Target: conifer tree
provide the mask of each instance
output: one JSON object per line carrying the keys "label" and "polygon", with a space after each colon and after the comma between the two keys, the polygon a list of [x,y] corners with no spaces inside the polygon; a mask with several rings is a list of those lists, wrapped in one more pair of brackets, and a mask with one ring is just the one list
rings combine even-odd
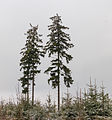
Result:
{"label": "conifer tree", "polygon": [[66,120],[75,120],[75,119],[77,115],[77,113],[73,103],[73,99],[68,91],[68,89],[66,94],[65,95],[67,96],[63,97],[62,98],[61,112],[62,116],[63,114],[63,119]]}
{"label": "conifer tree", "polygon": [[85,110],[84,109],[84,105],[82,95],[81,88],[80,91],[80,96],[78,90],[77,92],[77,96],[75,100],[74,98],[74,107],[77,112],[77,118],[82,120],[84,117],[85,116],[86,116]]}
{"label": "conifer tree", "polygon": [[94,84],[93,86],[90,79],[90,83],[89,86],[88,84],[89,88],[87,93],[84,93],[84,101],[85,111],[89,118],[92,119],[94,119],[92,118],[98,115],[98,113],[100,104],[98,98],[99,100],[99,95],[97,91],[97,87],[95,82],[95,86]]}
{"label": "conifer tree", "polygon": [[23,78],[22,76],[19,80],[21,81],[22,87],[23,88],[22,93],[27,94],[27,102],[29,102],[29,85],[31,85],[30,83],[32,82],[32,106],[34,103],[34,91],[35,81],[35,77],[37,73],[40,73],[40,70],[38,69],[38,65],[42,64],[41,63],[40,58],[41,56],[44,57],[44,53],[42,49],[44,47],[41,45],[42,41],[40,38],[41,36],[42,35],[38,34],[37,29],[38,31],[38,26],[32,26],[30,23],[30,27],[31,27],[27,32],[25,35],[27,36],[27,40],[26,41],[25,46],[22,50],[21,48],[21,53],[20,53],[22,56],[21,60],[20,58],[20,63],[21,69],[19,70],[23,71]]}
{"label": "conifer tree", "polygon": [[55,120],[53,119],[56,118],[56,107],[55,102],[54,100],[54,104],[52,104],[51,95],[49,93],[47,100],[46,107],[47,119],[51,120]]}
{"label": "conifer tree", "polygon": [[47,52],[48,52],[49,57],[53,56],[55,58],[51,61],[51,65],[45,72],[45,73],[49,73],[50,74],[50,78],[48,79],[48,83],[52,82],[52,87],[55,88],[57,87],[58,89],[58,111],[60,107],[60,77],[61,79],[63,76],[64,81],[64,85],[65,83],[66,87],[70,87],[70,86],[73,82],[73,80],[71,76],[71,71],[64,63],[65,60],[68,64],[72,59],[73,57],[69,54],[67,52],[68,49],[73,47],[74,45],[70,43],[68,42],[70,42],[70,38],[69,34],[67,34],[63,31],[68,29],[69,29],[69,28],[62,25],[61,17],[57,15],[55,16],[50,18],[52,21],[52,25],[49,25],[48,28],[51,32],[48,36],[49,37],[49,41],[47,42],[45,47],[46,51]]}
{"label": "conifer tree", "polygon": [[105,87],[103,85],[102,83],[101,89],[100,87],[101,91],[99,95],[100,106],[99,113],[100,116],[107,117],[112,116],[111,112],[112,108],[112,104],[111,106],[110,101],[108,93],[105,93]]}

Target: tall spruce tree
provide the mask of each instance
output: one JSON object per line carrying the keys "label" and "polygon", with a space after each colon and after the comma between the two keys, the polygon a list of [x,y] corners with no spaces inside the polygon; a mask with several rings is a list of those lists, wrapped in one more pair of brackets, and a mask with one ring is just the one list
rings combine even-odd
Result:
{"label": "tall spruce tree", "polygon": [[42,64],[41,63],[40,58],[41,56],[44,57],[44,53],[42,49],[44,47],[40,44],[42,44],[42,39],[39,38],[43,35],[38,34],[38,26],[32,26],[30,23],[30,27],[31,27],[27,32],[25,35],[27,36],[27,40],[26,41],[25,46],[22,50],[21,48],[21,53],[19,53],[23,56],[22,57],[20,60],[20,63],[21,69],[19,70],[23,71],[23,78],[22,76],[19,80],[21,81],[22,87],[23,88],[22,93],[27,94],[27,102],[29,102],[29,85],[31,85],[30,83],[32,82],[32,106],[34,103],[34,91],[35,81],[35,77],[37,73],[40,73],[40,70],[38,69],[38,65]]}
{"label": "tall spruce tree", "polygon": [[70,86],[73,82],[73,80],[71,76],[71,71],[64,63],[65,60],[68,64],[73,57],[69,54],[67,53],[68,49],[73,47],[74,45],[70,43],[70,37],[68,33],[67,35],[64,31],[64,30],[69,29],[69,28],[62,25],[61,17],[57,15],[55,16],[50,18],[52,21],[52,25],[49,25],[48,28],[51,32],[48,36],[49,37],[49,41],[47,42],[45,47],[46,51],[47,52],[48,52],[49,57],[54,56],[54,59],[50,62],[52,63],[50,67],[45,71],[45,73],[49,73],[50,74],[50,78],[48,79],[48,83],[52,82],[52,87],[54,88],[58,87],[58,111],[60,108],[60,77],[62,78],[63,76],[64,80],[64,85],[65,83],[66,87],[70,87]]}

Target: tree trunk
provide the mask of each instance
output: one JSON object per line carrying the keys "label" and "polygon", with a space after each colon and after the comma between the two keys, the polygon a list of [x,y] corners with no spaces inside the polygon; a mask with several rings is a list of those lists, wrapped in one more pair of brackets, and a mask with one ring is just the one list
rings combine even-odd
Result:
{"label": "tree trunk", "polygon": [[27,90],[28,88],[27,95],[27,102],[29,105],[29,81],[28,79]]}
{"label": "tree trunk", "polygon": [[32,107],[34,104],[34,78],[33,76],[32,85]]}
{"label": "tree trunk", "polygon": [[58,112],[60,109],[60,81],[58,79]]}
{"label": "tree trunk", "polygon": [[60,61],[59,55],[60,51],[59,44],[59,32],[58,35],[58,112],[60,109],[60,68],[59,70],[60,66],[59,59]]}

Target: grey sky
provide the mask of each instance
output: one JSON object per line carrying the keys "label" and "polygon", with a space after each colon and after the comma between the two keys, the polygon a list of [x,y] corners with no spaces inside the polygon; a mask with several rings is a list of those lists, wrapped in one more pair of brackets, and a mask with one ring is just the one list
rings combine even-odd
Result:
{"label": "grey sky", "polygon": [[[21,49],[24,45],[26,39],[24,33],[29,29],[29,23],[32,23],[34,25],[39,25],[39,32],[44,35],[42,36],[44,43],[48,40],[46,37],[49,31],[47,27],[51,22],[49,17],[53,16],[57,13],[62,16],[62,20],[64,25],[68,26],[70,29],[68,32],[70,33],[72,41],[76,46],[70,51],[74,58],[70,65],[73,74],[72,75],[75,81],[73,85],[70,90],[74,96],[76,88],[84,88],[89,81],[90,74],[93,80],[96,78],[98,85],[102,85],[102,80],[107,90],[112,95],[111,91],[112,79],[112,32],[112,0],[0,0],[0,96],[5,97],[15,95],[16,91],[17,83],[17,79],[21,76],[21,72],[19,70],[19,60],[21,56],[19,54]],[[51,87],[47,85],[47,76],[42,74],[39,75],[41,76],[37,76],[36,87],[36,96],[40,99],[46,98],[50,91],[52,91]],[[47,62],[43,60],[42,67],[43,71],[47,66]],[[66,92],[65,86],[61,86],[63,87],[62,93]],[[53,90],[52,94],[56,94],[56,90]],[[41,81],[37,81],[41,78]]]}

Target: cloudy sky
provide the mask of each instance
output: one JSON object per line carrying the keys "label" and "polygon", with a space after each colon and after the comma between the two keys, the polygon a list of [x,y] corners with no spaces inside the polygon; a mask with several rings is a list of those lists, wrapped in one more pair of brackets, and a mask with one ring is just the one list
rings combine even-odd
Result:
{"label": "cloudy sky", "polygon": [[[48,40],[47,35],[49,32],[47,26],[52,23],[49,18],[53,16],[57,13],[62,16],[62,20],[64,25],[68,26],[71,29],[67,32],[71,35],[72,42],[75,46],[70,52],[74,57],[73,61],[69,65],[72,71],[72,75],[75,83],[71,86],[70,91],[74,96],[77,89],[84,88],[86,87],[88,83],[91,75],[93,83],[96,78],[98,85],[101,85],[103,81],[107,91],[112,95],[112,65],[112,0],[0,0],[0,97],[6,98],[10,96],[10,97],[15,96],[17,87],[18,81],[22,74],[19,70],[19,61],[21,57],[19,53],[22,47],[23,49],[26,38],[24,34],[29,28],[29,23],[32,23],[32,25],[39,25],[39,33],[43,34],[43,38],[44,44]],[[36,79],[36,97],[39,99],[46,99],[47,94],[51,93],[53,98],[56,99],[56,95],[57,91],[51,89],[51,87],[47,84],[47,80],[48,76],[43,74],[44,69],[48,67],[47,63],[49,58],[44,58],[41,66],[42,72]],[[63,94],[66,92],[66,88],[62,85],[61,93]]]}

